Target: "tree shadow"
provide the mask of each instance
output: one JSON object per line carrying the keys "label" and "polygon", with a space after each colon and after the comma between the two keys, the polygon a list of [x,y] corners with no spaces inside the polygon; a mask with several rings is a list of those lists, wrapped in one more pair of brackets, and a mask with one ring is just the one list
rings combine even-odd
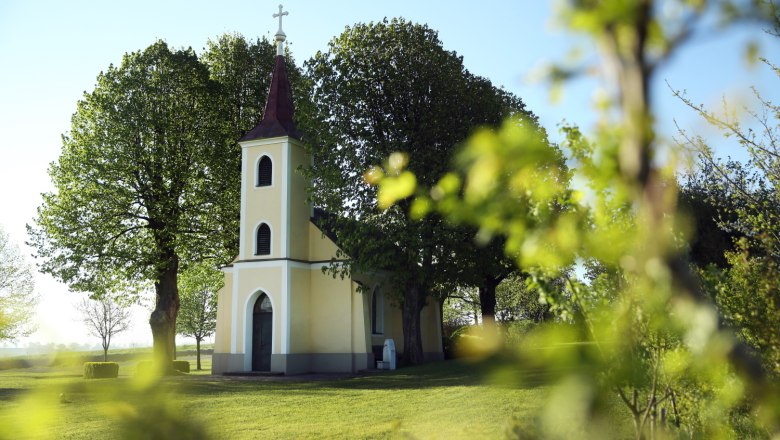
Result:
{"label": "tree shadow", "polygon": [[308,374],[292,376],[270,377],[253,377],[195,376],[182,379],[178,392],[192,395],[243,391],[252,392],[261,389],[268,392],[319,393],[336,392],[340,390],[402,390],[425,389],[448,387],[473,387],[486,385],[511,388],[528,389],[543,386],[549,381],[545,372],[522,369],[516,362],[501,358],[494,358],[477,361],[449,360],[402,368],[393,371],[364,373],[355,375],[336,375]]}

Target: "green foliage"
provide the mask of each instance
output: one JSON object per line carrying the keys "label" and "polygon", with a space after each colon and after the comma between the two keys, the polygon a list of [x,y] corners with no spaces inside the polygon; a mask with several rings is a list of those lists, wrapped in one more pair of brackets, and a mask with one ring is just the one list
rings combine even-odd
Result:
{"label": "green foliage", "polygon": [[210,114],[206,103],[211,97],[208,71],[192,50],[171,50],[160,40],[143,51],[126,54],[120,66],[112,66],[98,76],[95,90],[84,95],[73,117],[71,130],[63,139],[63,149],[59,160],[50,166],[50,175],[58,192],[46,193],[36,221],[38,227],[29,231],[43,270],[66,282],[74,289],[102,294],[123,287],[136,292],[160,277],[159,272],[172,263],[170,253],[186,256],[213,252],[205,235],[220,222],[204,205],[204,201],[219,200],[217,193],[224,176],[204,173],[210,168],[221,169],[213,155],[216,151]]}
{"label": "green foliage", "polygon": [[16,246],[9,241],[9,237],[0,226],[0,340],[12,340],[27,335],[32,332],[31,321],[38,296],[34,293],[34,279],[32,267],[26,262]]}
{"label": "green foliage", "polygon": [[[505,278],[495,288],[495,320],[501,322],[527,321],[533,323],[541,322],[552,317],[550,306],[544,299],[540,300],[540,292],[527,277],[514,273]],[[443,306],[443,315],[445,330],[457,328],[475,322],[479,322],[477,315],[481,307],[478,289],[460,286],[448,294]]]}
{"label": "green foliage", "polygon": [[107,378],[118,378],[119,364],[115,362],[85,362],[83,367],[84,369],[84,379]]}
{"label": "green foliage", "polygon": [[235,146],[237,138],[257,122],[267,85],[274,51],[267,39],[249,43],[238,35],[226,35],[211,43],[201,62],[192,49],[172,49],[160,40],[143,50],[125,55],[120,66],[111,66],[99,75],[94,91],[85,93],[73,116],[71,130],[63,138],[62,155],[48,170],[56,190],[45,194],[34,225],[28,230],[42,269],[77,290],[100,296],[120,292],[131,299],[154,286],[157,305],[150,322],[158,355],[168,359],[173,355],[174,327],[178,308],[177,275],[192,262],[207,259],[219,264],[229,262],[237,252],[240,191],[240,151]]}
{"label": "green foliage", "polygon": [[[334,276],[380,270],[392,271],[395,276],[385,281],[395,284],[402,296],[405,357],[412,362],[422,361],[418,314],[430,295],[446,281],[444,265],[457,263],[452,255],[462,236],[439,217],[410,215],[406,193],[418,183],[430,186],[444,174],[457,144],[465,139],[471,129],[482,124],[497,124],[508,115],[527,112],[519,99],[493,86],[488,80],[473,75],[464,68],[461,58],[443,48],[436,32],[425,26],[398,19],[354,25],[330,42],[327,52],[317,54],[305,64],[314,110],[301,123],[301,130],[308,135],[307,144],[312,148],[313,164],[306,174],[311,178],[311,200],[330,214],[323,221],[325,229],[334,233],[343,252],[339,257],[348,261],[329,267]],[[408,164],[409,169],[398,173],[393,188],[385,188],[379,193],[369,184],[373,174],[365,172],[370,165],[379,163],[388,156],[387,170],[399,170]],[[376,208],[387,200],[387,191],[394,191],[402,206],[381,211]]]}
{"label": "green foliage", "polygon": [[[484,236],[505,236],[505,249],[523,272],[529,273],[542,298],[562,322],[541,326],[525,336],[518,352],[523,365],[550,372],[551,392],[539,415],[538,436],[564,439],[575,435],[598,438],[613,437],[614,413],[608,405],[618,395],[633,422],[636,438],[672,436],[735,437],[738,432],[731,422],[748,413],[752,428],[739,427],[740,432],[780,432],[780,394],[739,340],[724,329],[713,305],[694,278],[684,258],[685,222],[676,212],[675,152],[667,150],[668,159],[662,164],[654,158],[662,146],[655,136],[650,101],[653,73],[675,52],[693,29],[717,4],[726,22],[738,16],[760,16],[768,8],[749,2],[678,2],[672,8],[653,3],[616,1],[567,3],[562,16],[569,28],[584,32],[596,42],[615,88],[592,138],[587,140],[576,127],[563,127],[567,169],[560,153],[548,147],[526,120],[508,120],[500,130],[481,130],[472,135],[459,153],[453,170],[433,184],[411,189],[397,177],[405,172],[403,167],[382,173],[372,169],[372,180],[389,201],[416,193],[415,204],[453,221],[474,224]],[[589,265],[591,279],[587,283],[568,276],[565,269],[578,260]],[[480,329],[482,355],[490,354],[485,345],[501,348],[502,344],[489,342],[493,329]],[[674,416],[674,424],[662,426],[657,416],[663,411]],[[565,289],[552,289],[550,279],[563,276]],[[569,179],[579,183],[577,191],[568,190]]]}
{"label": "green foliage", "polygon": [[[681,212],[692,220],[692,233],[689,246],[691,262],[702,268],[710,264],[723,268],[727,267],[725,253],[733,248],[735,240],[743,235],[742,231],[735,228],[738,223],[731,203],[734,199],[730,197],[725,187],[718,184],[718,176],[711,166],[704,164],[700,171],[686,175],[681,185],[679,195]],[[734,166],[742,169],[742,167],[733,162]]]}
{"label": "green foliage", "polygon": [[725,254],[730,267],[722,270],[712,267],[702,271],[702,276],[708,289],[712,294],[722,316],[736,331],[739,338],[743,340],[759,354],[767,371],[772,372],[775,377],[780,376],[780,335],[777,331],[780,321],[780,268],[775,260],[762,255],[754,256],[748,250],[747,239],[741,239],[735,251]]}

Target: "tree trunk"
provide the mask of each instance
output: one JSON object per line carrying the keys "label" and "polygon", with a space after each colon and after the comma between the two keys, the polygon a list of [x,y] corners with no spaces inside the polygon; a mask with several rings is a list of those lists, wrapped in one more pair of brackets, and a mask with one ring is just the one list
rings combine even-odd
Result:
{"label": "tree trunk", "polygon": [[104,348],[104,362],[108,362],[107,359],[107,353],[108,349],[106,348]]}
{"label": "tree trunk", "polygon": [[500,281],[491,276],[484,276],[482,285],[478,289],[480,303],[482,322],[483,324],[495,324],[496,293],[496,288]]}
{"label": "tree trunk", "polygon": [[403,356],[405,361],[412,366],[423,362],[423,352],[421,336],[421,331],[420,312],[421,308],[420,304],[424,297],[419,285],[413,285],[405,290],[404,295],[404,300],[402,306],[402,319],[404,346]]}
{"label": "tree trunk", "polygon": [[166,366],[164,371],[168,371],[174,358],[175,344],[175,330],[176,318],[180,305],[177,285],[178,271],[178,256],[171,252],[164,268],[158,272],[158,278],[155,284],[156,297],[155,308],[151,315],[149,322],[151,327],[153,338],[153,350],[156,361]]}
{"label": "tree trunk", "polygon": [[201,340],[200,338],[196,338],[196,367],[199,372],[202,368],[201,367],[201,350],[200,346]]}

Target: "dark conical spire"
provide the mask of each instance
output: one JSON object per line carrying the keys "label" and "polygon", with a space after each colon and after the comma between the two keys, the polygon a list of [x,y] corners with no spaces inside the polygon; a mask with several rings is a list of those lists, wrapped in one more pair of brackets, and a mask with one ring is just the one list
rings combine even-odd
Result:
{"label": "dark conical spire", "polygon": [[291,88],[287,74],[283,55],[284,51],[283,47],[286,37],[281,27],[281,18],[289,13],[281,11],[283,6],[279,5],[280,14],[273,14],[280,19],[279,28],[275,36],[277,52],[267,101],[262,119],[258,125],[243,136],[239,141],[247,141],[256,139],[286,136],[301,139],[293,119],[294,111]]}

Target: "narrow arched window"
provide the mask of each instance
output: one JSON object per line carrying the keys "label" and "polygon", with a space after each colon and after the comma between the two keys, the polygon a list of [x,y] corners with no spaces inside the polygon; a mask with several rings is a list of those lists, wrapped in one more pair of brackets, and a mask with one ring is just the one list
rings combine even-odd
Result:
{"label": "narrow arched window", "polygon": [[371,324],[372,334],[377,334],[377,298],[376,290],[373,290],[371,297]]}
{"label": "narrow arched window", "polygon": [[383,334],[383,299],[381,294],[376,287],[371,293],[371,330],[372,334]]}
{"label": "narrow arched window", "polygon": [[271,232],[270,228],[267,224],[263,223],[257,228],[256,239],[256,255],[269,255],[271,247]]}
{"label": "narrow arched window", "polygon": [[270,186],[272,183],[272,163],[271,159],[267,156],[263,156],[258,163],[257,170],[257,176],[256,185],[257,187]]}

